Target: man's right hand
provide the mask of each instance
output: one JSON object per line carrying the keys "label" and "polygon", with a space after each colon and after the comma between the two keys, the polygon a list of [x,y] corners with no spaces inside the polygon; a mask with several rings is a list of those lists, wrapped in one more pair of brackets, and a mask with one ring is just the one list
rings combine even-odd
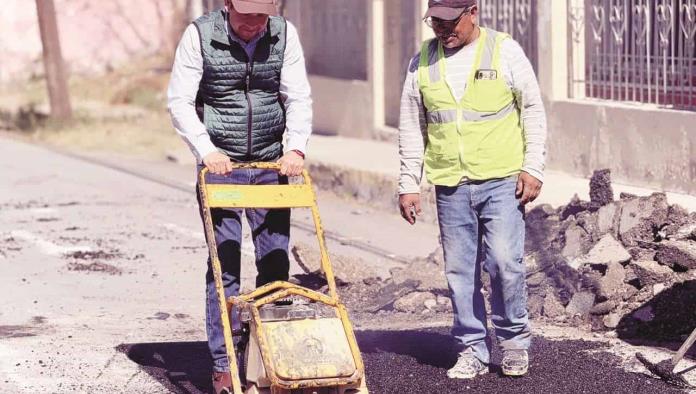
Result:
{"label": "man's right hand", "polygon": [[209,171],[210,173],[218,175],[224,175],[230,173],[232,170],[232,162],[228,156],[220,152],[213,152],[205,156],[202,160],[203,163]]}
{"label": "man's right hand", "polygon": [[406,221],[412,225],[416,223],[416,216],[420,216],[422,213],[420,201],[420,193],[412,193],[410,194],[403,194],[399,196],[399,201],[400,211],[402,216]]}

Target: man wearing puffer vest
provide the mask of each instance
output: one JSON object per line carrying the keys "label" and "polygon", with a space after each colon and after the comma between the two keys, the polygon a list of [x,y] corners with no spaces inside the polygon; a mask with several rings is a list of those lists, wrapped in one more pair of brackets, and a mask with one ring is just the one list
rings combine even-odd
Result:
{"label": "man wearing puffer vest", "polygon": [[448,378],[471,379],[489,371],[490,355],[485,305],[482,292],[481,269],[485,269],[491,277],[490,299],[492,324],[499,344],[503,351],[502,372],[509,376],[522,376],[528,372],[528,351],[531,335],[526,303],[525,268],[523,259],[525,231],[524,206],[535,199],[541,190],[545,157],[546,117],[535,74],[521,47],[507,34],[478,26],[479,8],[476,0],[430,0],[424,22],[433,29],[436,38],[424,42],[421,51],[410,63],[402,95],[399,134],[400,165],[399,202],[402,217],[413,226],[421,213],[420,184],[424,167],[427,180],[435,186],[437,212],[446,271],[454,312],[453,335],[460,345],[458,361],[448,372]]}
{"label": "man wearing puffer vest", "polygon": [[[265,185],[270,184],[287,184],[289,176],[301,175],[304,165],[304,156],[311,131],[312,115],[310,91],[303,52],[296,28],[277,14],[276,0],[226,0],[224,9],[213,11],[195,20],[185,31],[177,49],[168,92],[168,106],[174,126],[197,159],[200,168],[208,167],[211,182],[219,183]],[[212,213],[226,296],[238,295],[240,284],[242,215],[246,214],[256,251],[257,287],[277,280],[287,280],[289,271],[288,247],[290,226],[290,209],[214,209]],[[230,392],[231,382],[216,292],[209,258],[206,279],[206,326],[209,348],[213,362],[213,388],[215,393]],[[232,170],[232,162],[278,162],[282,170],[238,169]],[[239,326],[236,316],[232,316],[233,329]],[[282,146],[285,135],[287,146]]]}

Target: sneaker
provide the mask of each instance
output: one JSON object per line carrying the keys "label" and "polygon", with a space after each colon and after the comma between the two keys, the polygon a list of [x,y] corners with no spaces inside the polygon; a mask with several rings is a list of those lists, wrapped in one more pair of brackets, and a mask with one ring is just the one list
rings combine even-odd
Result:
{"label": "sneaker", "polygon": [[228,372],[214,372],[212,377],[213,389],[214,394],[232,394],[232,387],[231,389],[232,383],[231,374]]}
{"label": "sneaker", "polygon": [[452,379],[472,379],[481,374],[487,373],[489,368],[471,353],[467,352],[461,352],[455,365],[447,371],[447,376]]}
{"label": "sneaker", "polygon": [[522,376],[528,373],[528,352],[525,350],[508,350],[503,353],[502,367],[502,371],[504,375],[511,376]]}

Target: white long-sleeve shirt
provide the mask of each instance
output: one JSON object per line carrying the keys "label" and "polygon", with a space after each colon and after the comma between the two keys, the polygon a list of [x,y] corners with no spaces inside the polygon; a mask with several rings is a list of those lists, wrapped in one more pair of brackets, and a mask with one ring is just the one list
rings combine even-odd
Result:
{"label": "white long-sleeve shirt", "polygon": [[[207,154],[217,151],[205,127],[196,114],[195,101],[203,73],[203,60],[198,29],[192,24],[185,31],[177,48],[168,91],[168,108],[176,131],[189,146],[199,163]],[[311,90],[307,76],[304,55],[296,28],[288,21],[286,45],[281,73],[280,92],[286,111],[286,150],[297,150],[306,154],[307,142],[312,130],[312,109]],[[239,43],[251,57],[262,34],[247,43],[238,38],[232,29],[227,29],[231,39]]]}
{"label": "white long-sleeve shirt", "polygon": [[[502,41],[500,64],[502,74],[507,84],[512,90],[516,98],[516,103],[520,111],[525,140],[525,152],[522,170],[542,181],[545,162],[547,128],[545,111],[535,73],[523,50],[517,42],[511,38]],[[419,193],[423,170],[423,158],[427,135],[426,111],[419,88],[418,69],[421,54],[417,54],[410,62],[402,93],[399,132],[400,173],[399,182],[399,194]],[[479,39],[457,50],[452,51],[446,50],[446,81],[458,102],[466,90],[467,81],[474,63]]]}

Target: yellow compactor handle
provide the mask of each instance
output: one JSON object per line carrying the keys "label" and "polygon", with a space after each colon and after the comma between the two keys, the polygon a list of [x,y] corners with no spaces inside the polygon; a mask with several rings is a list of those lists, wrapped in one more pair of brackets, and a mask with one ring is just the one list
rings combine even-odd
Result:
{"label": "yellow compactor handle", "polygon": [[[311,208],[321,253],[321,267],[325,274],[329,289],[329,296],[334,306],[338,303],[338,298],[335,279],[326,248],[325,239],[316,201],[316,195],[312,187],[312,181],[306,169],[302,173],[305,185],[245,185],[211,184],[206,181],[206,175],[210,172],[204,167],[199,171],[198,182],[199,193],[203,214],[203,220],[216,289],[218,295],[224,338],[229,360],[234,393],[241,394],[241,382],[237,370],[237,362],[231,334],[231,325],[223,286],[221,265],[217,250],[211,212],[211,208],[280,208],[307,207]],[[233,169],[264,169],[280,171],[281,167],[279,163],[265,162],[233,163]]]}

